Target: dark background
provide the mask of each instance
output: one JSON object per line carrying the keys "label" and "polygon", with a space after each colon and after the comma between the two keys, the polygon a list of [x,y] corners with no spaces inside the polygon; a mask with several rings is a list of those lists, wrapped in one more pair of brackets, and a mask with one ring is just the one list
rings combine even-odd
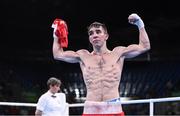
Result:
{"label": "dark background", "polygon": [[[46,81],[49,77],[54,76],[60,78],[62,81],[62,91],[66,93],[68,103],[84,102],[84,98],[86,94],[86,90],[79,65],[80,64],[71,64],[54,60],[52,54],[52,47],[53,39],[52,34],[53,30],[51,26],[55,18],[60,18],[65,20],[68,26],[69,32],[69,46],[65,50],[72,50],[85,49],[92,50],[88,40],[87,30],[87,26],[93,22],[98,21],[106,24],[110,36],[107,43],[108,48],[111,50],[116,46],[126,46],[133,43],[138,43],[138,29],[136,26],[129,24],[127,18],[132,13],[136,13],[143,19],[151,44],[151,50],[135,58],[126,60],[122,75],[122,78],[120,86],[120,96],[135,99],[144,99],[168,97],[180,96],[180,44],[180,39],[179,35],[180,31],[180,21],[179,4],[174,1],[135,1],[122,1],[88,0],[1,0],[0,3],[0,84],[0,101],[11,102],[25,102],[36,103],[41,94],[47,91]],[[180,114],[180,110],[175,108],[180,108],[179,103],[169,103],[161,105],[157,104],[155,106],[163,110],[155,110],[155,114],[167,115]],[[0,106],[0,114],[34,114],[35,108],[9,107]],[[131,107],[128,105],[124,107],[125,114],[141,115],[148,114],[148,105],[134,106]],[[82,114],[82,108],[78,109],[70,109],[70,114]],[[78,90],[79,94],[74,91]]]}
{"label": "dark background", "polygon": [[51,51],[53,38],[52,37],[52,31],[51,25],[55,18],[62,18],[67,22],[69,30],[69,45],[68,49],[78,50],[82,48],[89,49],[88,37],[86,31],[87,33],[87,26],[91,23],[95,21],[99,21],[106,24],[108,28],[110,36],[108,47],[111,49],[118,45],[124,45],[126,46],[132,43],[138,43],[138,32],[136,27],[128,23],[127,18],[131,13],[135,13],[139,14],[142,18],[145,24],[151,43],[152,48],[150,52],[151,58],[156,59],[178,59],[180,54],[179,50],[179,46],[180,14],[178,8],[179,7],[177,3],[170,1],[145,1],[141,2],[135,1],[99,1],[94,0],[88,1],[80,0],[76,1],[72,0],[7,0],[1,0],[0,4],[1,16],[0,20],[1,32],[0,44],[1,58],[10,60],[15,59],[19,60],[26,59],[41,59],[46,60],[51,59],[52,54]]}

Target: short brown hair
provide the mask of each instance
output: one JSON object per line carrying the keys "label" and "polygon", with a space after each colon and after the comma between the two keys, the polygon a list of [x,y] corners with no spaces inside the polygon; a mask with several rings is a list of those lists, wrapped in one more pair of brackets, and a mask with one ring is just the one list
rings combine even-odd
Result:
{"label": "short brown hair", "polygon": [[103,28],[105,33],[109,33],[107,32],[107,28],[105,24],[98,22],[94,22],[92,23],[87,27],[88,31],[89,33],[89,31],[92,27],[99,28],[101,25],[102,27]]}
{"label": "short brown hair", "polygon": [[54,77],[52,77],[48,79],[47,84],[48,88],[51,84],[52,86],[57,85],[61,85],[61,81],[58,79]]}

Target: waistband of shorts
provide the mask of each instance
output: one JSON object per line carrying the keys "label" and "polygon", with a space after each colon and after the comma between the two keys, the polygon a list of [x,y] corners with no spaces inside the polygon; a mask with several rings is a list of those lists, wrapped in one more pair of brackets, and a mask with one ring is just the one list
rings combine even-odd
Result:
{"label": "waistband of shorts", "polygon": [[125,113],[123,112],[119,112],[121,113],[108,114],[82,114],[82,116],[125,116]]}
{"label": "waistband of shorts", "polygon": [[120,102],[122,100],[119,98],[115,98],[113,99],[108,100],[104,101],[109,103],[110,102]]}

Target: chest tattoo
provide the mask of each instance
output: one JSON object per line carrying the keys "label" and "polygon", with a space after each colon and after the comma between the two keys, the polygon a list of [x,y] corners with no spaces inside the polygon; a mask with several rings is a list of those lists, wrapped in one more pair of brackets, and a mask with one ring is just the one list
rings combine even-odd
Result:
{"label": "chest tattoo", "polygon": [[102,70],[104,64],[106,63],[102,55],[99,61],[98,60],[98,65],[101,70]]}

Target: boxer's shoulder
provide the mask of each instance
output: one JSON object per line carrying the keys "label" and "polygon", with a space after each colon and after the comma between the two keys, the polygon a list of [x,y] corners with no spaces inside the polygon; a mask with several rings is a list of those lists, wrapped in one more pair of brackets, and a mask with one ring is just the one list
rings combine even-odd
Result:
{"label": "boxer's shoulder", "polygon": [[89,54],[89,51],[85,49],[81,49],[76,52],[79,54]]}

